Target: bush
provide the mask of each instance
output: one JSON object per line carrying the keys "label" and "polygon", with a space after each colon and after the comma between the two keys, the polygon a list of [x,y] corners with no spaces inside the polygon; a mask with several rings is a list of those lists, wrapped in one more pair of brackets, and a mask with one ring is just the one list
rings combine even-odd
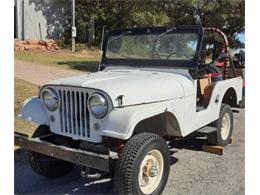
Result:
{"label": "bush", "polygon": [[86,44],[82,43],[76,43],[75,46],[75,51],[78,52],[89,48],[88,47]]}
{"label": "bush", "polygon": [[61,49],[64,48],[69,48],[70,47],[70,43],[69,45],[65,40],[65,38],[62,38],[58,40],[55,40],[57,44]]}

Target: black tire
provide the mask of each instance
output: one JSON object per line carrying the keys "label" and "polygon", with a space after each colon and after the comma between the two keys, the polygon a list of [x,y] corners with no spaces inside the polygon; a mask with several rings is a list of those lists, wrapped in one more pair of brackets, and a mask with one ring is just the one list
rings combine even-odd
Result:
{"label": "black tire", "polygon": [[[232,110],[230,106],[226,104],[222,104],[221,107],[219,117],[219,119],[213,122],[212,125],[212,126],[217,128],[217,131],[208,135],[207,138],[208,142],[213,145],[224,146],[228,145],[230,143],[231,135],[232,137],[233,127],[233,114]],[[221,131],[222,121],[226,113],[230,118],[230,125],[226,134],[224,135],[227,135],[223,137],[223,133],[221,133]]]}
{"label": "black tire", "polygon": [[244,109],[245,107],[245,96],[242,96],[242,99],[239,104],[239,108],[240,108]]}
{"label": "black tire", "polygon": [[[72,170],[75,165],[75,164],[65,161],[51,157],[38,153],[30,151],[29,152],[29,162],[31,167],[33,171],[39,175],[44,176],[44,177],[53,179],[56,178],[61,177],[68,173]],[[48,134],[50,131],[49,132],[49,127],[45,125],[42,125],[37,128],[32,137],[37,137]],[[66,142],[65,145],[69,145]]]}
{"label": "black tire", "polygon": [[134,136],[128,141],[120,154],[118,161],[117,160],[114,176],[114,192],[121,195],[140,194],[144,194],[139,186],[138,176],[141,164],[146,155],[153,150],[157,150],[161,153],[163,160],[164,169],[162,171],[162,176],[159,183],[157,187],[154,191],[148,194],[161,194],[167,182],[170,169],[170,153],[166,141],[158,135],[153,134],[149,133],[142,133]]}
{"label": "black tire", "polygon": [[240,103],[239,102],[239,107],[243,109],[245,108],[245,87],[243,87],[242,92],[242,99]]}

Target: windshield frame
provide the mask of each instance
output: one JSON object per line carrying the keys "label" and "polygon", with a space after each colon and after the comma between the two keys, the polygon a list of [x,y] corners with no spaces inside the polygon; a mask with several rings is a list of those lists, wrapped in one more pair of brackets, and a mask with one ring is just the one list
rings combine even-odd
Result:
{"label": "windshield frame", "polygon": [[[109,31],[104,38],[104,43],[102,47],[103,53],[101,60],[101,64],[105,66],[135,66],[139,67],[139,66],[143,67],[147,66],[149,67],[154,66],[173,67],[196,68],[198,64],[200,58],[200,54],[202,42],[203,31],[200,26],[180,26],[178,27],[154,27],[140,28],[126,29]],[[193,59],[168,59],[170,60],[162,59],[146,59],[124,58],[107,58],[106,56],[108,40],[112,36],[116,37],[126,33],[128,34],[130,33],[136,35],[143,35],[148,34],[146,35],[153,34],[158,35],[162,34],[166,32],[171,29],[173,29],[170,33],[194,33],[198,34],[198,41],[195,54]]]}

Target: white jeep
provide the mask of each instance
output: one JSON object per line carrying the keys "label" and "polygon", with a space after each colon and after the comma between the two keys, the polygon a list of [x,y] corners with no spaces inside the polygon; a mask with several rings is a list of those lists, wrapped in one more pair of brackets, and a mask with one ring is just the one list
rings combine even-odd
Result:
{"label": "white jeep", "polygon": [[[40,124],[31,138],[15,132],[15,144],[30,150],[29,161],[33,170],[40,175],[50,178],[56,178],[69,172],[76,163],[82,166],[82,175],[88,175],[90,170],[100,170],[112,173],[114,180],[114,191],[118,194],[161,194],[165,186],[169,175],[171,157],[166,140],[173,140],[177,137],[184,137],[196,131],[205,133],[210,144],[224,146],[228,144],[232,136],[233,124],[233,116],[231,107],[240,107],[243,102],[243,80],[241,76],[237,76],[236,70],[230,59],[227,40],[225,36],[220,30],[211,28],[203,28],[195,26],[181,26],[177,27],[163,27],[137,28],[122,30],[116,30],[106,33],[103,43],[103,53],[98,72],[52,81],[41,87],[38,97],[29,97],[24,103],[21,113],[21,118]],[[205,37],[206,32],[216,32],[224,38],[224,57],[220,58],[214,57],[213,62],[209,62],[209,57],[216,56],[216,50],[208,45]],[[222,65],[215,66],[215,60],[222,60]]]}

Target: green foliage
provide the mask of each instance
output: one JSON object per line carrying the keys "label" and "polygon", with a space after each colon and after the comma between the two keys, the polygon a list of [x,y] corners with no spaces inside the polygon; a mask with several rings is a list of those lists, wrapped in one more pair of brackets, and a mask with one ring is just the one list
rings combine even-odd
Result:
{"label": "green foliage", "polygon": [[148,47],[149,43],[148,36],[127,36],[129,37],[125,37],[122,42],[121,51],[120,51],[121,53],[126,55],[127,56],[131,56],[131,55],[137,58],[143,57],[144,58],[149,58],[149,49]]}
{"label": "green foliage", "polygon": [[75,51],[78,51],[76,52],[81,51],[85,49],[88,48],[86,44],[82,43],[76,43],[75,46]]}
{"label": "green foliage", "polygon": [[68,48],[69,46],[68,42],[67,44],[66,41],[65,37],[61,37],[63,38],[56,40],[56,42],[60,48]]}
{"label": "green foliage", "polygon": [[153,13],[150,11],[145,11],[143,12],[136,12],[132,14],[134,23],[139,24],[138,26],[159,26],[168,25],[168,24],[170,21],[169,17],[165,14],[159,13]]}
{"label": "green foliage", "polygon": [[[151,0],[144,0],[140,1],[136,0],[128,0],[124,1],[118,0],[107,0],[103,1],[95,0],[76,0],[76,15],[77,37],[76,41],[83,43],[87,42],[87,37],[90,26],[91,17],[95,22],[95,45],[99,45],[101,41],[102,30],[103,26],[106,30],[147,26],[164,26],[171,25],[169,26],[182,25],[201,25],[205,27],[215,27],[224,31],[228,37],[232,47],[240,47],[244,45],[236,38],[238,33],[244,32],[245,18],[245,0],[167,0],[163,1]],[[70,32],[65,35],[67,43],[70,38]]]}

